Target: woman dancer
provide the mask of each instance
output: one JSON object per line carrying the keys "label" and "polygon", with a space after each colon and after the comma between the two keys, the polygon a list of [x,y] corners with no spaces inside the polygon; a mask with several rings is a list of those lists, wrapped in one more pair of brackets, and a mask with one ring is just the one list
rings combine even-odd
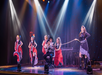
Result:
{"label": "woman dancer", "polygon": [[55,52],[55,57],[54,62],[55,66],[62,65],[63,65],[63,58],[61,48],[61,40],[59,36],[56,40],[55,47],[56,45]]}
{"label": "woman dancer", "polygon": [[13,55],[16,56],[17,56],[17,62],[19,65],[22,58],[22,46],[23,44],[21,40],[20,41],[20,36],[18,34],[16,37],[15,47],[15,51]]}
{"label": "woman dancer", "polygon": [[37,44],[34,40],[35,36],[32,36],[31,39],[31,41],[28,46],[29,50],[29,54],[30,56],[32,66],[36,65],[38,63],[37,52],[37,48],[36,50]]}
{"label": "woman dancer", "polygon": [[44,39],[42,45],[42,51],[45,56],[46,52],[46,51],[44,47],[46,43],[48,38],[46,34],[44,37]]}
{"label": "woman dancer", "polygon": [[86,69],[87,59],[87,57],[89,61],[90,59],[90,57],[88,51],[89,50],[87,40],[89,36],[90,38],[90,34],[87,32],[85,27],[83,26],[81,26],[81,32],[79,34],[79,40],[81,44],[80,45],[79,58],[80,56],[80,69],[82,66],[81,61],[83,56],[84,60],[84,66],[85,64],[84,69]]}

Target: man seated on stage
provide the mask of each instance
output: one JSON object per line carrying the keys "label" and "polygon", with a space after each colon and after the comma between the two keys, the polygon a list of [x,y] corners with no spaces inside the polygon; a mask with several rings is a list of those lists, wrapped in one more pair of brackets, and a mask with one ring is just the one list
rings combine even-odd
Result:
{"label": "man seated on stage", "polygon": [[47,64],[51,65],[52,63],[53,51],[54,47],[53,49],[53,45],[52,38],[49,38],[44,47],[46,51],[46,55],[45,53],[44,58]]}

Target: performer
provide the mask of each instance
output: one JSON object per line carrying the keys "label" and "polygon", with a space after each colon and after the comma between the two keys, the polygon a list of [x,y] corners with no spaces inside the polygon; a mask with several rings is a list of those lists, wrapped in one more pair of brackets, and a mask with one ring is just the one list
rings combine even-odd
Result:
{"label": "performer", "polygon": [[45,56],[46,52],[44,47],[46,43],[48,38],[46,34],[44,37],[44,39],[42,45],[42,51],[44,54]]}
{"label": "performer", "polygon": [[16,37],[15,48],[15,52],[12,54],[15,56],[17,56],[17,62],[19,65],[22,58],[22,46],[23,44],[21,40],[20,41],[20,36],[18,34]]}
{"label": "performer", "polygon": [[44,58],[48,64],[52,65],[52,60],[54,48],[53,46],[52,37],[50,37],[47,41],[44,47],[46,52],[46,55],[45,53]]}
{"label": "performer", "polygon": [[52,50],[51,56],[52,58],[51,62],[52,60],[52,66],[54,66],[54,60],[55,54],[54,45],[53,38],[51,36],[49,40],[50,42],[50,46]]}
{"label": "performer", "polygon": [[87,39],[88,39],[89,36],[90,38],[90,34],[87,32],[85,27],[83,26],[81,26],[81,31],[79,35],[79,40],[81,44],[80,45],[79,58],[80,56],[80,69],[82,66],[81,61],[83,56],[84,60],[84,66],[85,64],[84,69],[86,69],[87,59],[87,57],[89,61],[90,59],[90,57],[88,51],[89,51]]}
{"label": "performer", "polygon": [[29,50],[29,53],[31,61],[32,66],[36,65],[38,63],[37,52],[37,48],[36,50],[37,44],[34,40],[35,36],[33,36],[35,35],[31,36],[31,41],[28,46]]}
{"label": "performer", "polygon": [[62,65],[63,65],[63,58],[61,48],[61,40],[59,36],[56,40],[55,47],[56,45],[55,52],[55,57],[54,62],[55,66]]}

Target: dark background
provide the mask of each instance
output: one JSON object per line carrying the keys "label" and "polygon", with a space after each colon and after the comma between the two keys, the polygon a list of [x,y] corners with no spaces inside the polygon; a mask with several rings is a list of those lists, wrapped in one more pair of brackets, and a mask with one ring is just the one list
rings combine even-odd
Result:
{"label": "dark background", "polygon": [[[30,40],[29,32],[32,30],[36,37],[35,38],[35,39],[38,45],[37,49],[38,51],[38,56],[39,60],[40,60],[44,59],[41,57],[43,56],[42,51],[42,46],[41,46],[43,39],[44,34],[42,34],[43,29],[40,28],[41,25],[40,24],[38,18],[39,17],[34,15],[36,15],[36,12],[28,2],[26,8],[24,15],[24,16],[21,22],[21,29],[14,33],[16,25],[15,26],[12,22],[10,9],[9,4],[9,0],[2,0],[0,3],[0,65],[15,64],[16,64],[16,60],[14,56],[13,58],[14,47],[14,43],[16,39],[16,35],[18,34],[22,36],[21,40],[23,41],[24,45],[22,46],[23,50],[23,56],[22,63],[24,64],[29,62],[28,44]],[[90,7],[93,1],[94,0],[69,0],[69,4],[66,11],[65,18],[63,19],[64,23],[62,25],[61,29],[59,28],[56,35],[54,39],[56,39],[58,36],[61,37],[62,41],[62,43],[64,43],[68,41],[75,39],[73,38],[78,38],[79,32],[80,32],[80,28],[83,22]],[[93,16],[92,24],[91,24],[89,29],[88,25],[89,26],[88,24],[85,25],[87,30],[91,35],[90,39],[89,37],[88,39],[89,47],[89,51],[91,58],[91,60],[98,61],[102,61],[102,0],[97,0],[96,6],[95,8],[95,12]],[[55,23],[54,23],[57,16],[63,4],[64,0],[60,0],[58,5],[55,9],[55,6],[58,0],[53,0],[51,1],[50,2],[49,7],[47,15],[47,19],[50,25],[50,27],[54,32],[56,25]],[[25,0],[13,0],[13,3],[15,7],[19,19],[20,19],[20,15],[21,9]],[[78,52],[79,50],[79,43],[77,42],[73,42],[73,43],[63,46],[63,48],[67,48],[67,49],[72,47],[75,49],[72,51]],[[42,7],[44,11],[46,6],[47,4],[47,0],[46,2],[42,2],[42,0],[39,0]],[[47,34],[51,35],[48,28],[47,27],[45,23],[46,31],[47,29]]]}

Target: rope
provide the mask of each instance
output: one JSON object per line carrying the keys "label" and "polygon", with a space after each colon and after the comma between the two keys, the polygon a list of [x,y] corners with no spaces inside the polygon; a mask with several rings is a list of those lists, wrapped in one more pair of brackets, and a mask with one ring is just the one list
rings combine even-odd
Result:
{"label": "rope", "polygon": [[[65,45],[70,43],[74,41],[77,41],[75,40],[76,39],[72,40],[66,43],[64,43],[61,45]],[[78,39],[77,40],[78,41],[80,42]]]}

